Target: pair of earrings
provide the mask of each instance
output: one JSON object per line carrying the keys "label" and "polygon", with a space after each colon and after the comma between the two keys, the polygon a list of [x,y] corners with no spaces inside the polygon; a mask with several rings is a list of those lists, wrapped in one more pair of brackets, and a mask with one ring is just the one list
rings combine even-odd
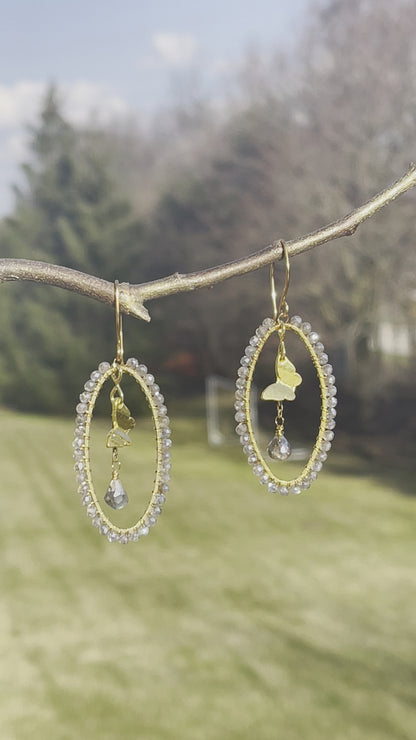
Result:
{"label": "pair of earrings", "polygon": [[[286,272],[284,289],[278,306],[274,278],[274,264],[270,269],[271,291],[274,318],[266,318],[249,341],[241,361],[236,384],[235,418],[238,423],[236,430],[245,453],[256,477],[271,493],[298,494],[307,489],[316,478],[327,456],[334,434],[337,399],[334,376],[322,343],[309,324],[296,315],[289,321],[289,310],[286,298],[289,286],[290,268],[286,244],[282,241]],[[171,433],[164,398],[152,374],[135,357],[124,362],[122,322],[120,310],[119,283],[115,280],[114,293],[116,321],[117,353],[112,363],[102,362],[86,382],[78,403],[75,436],[73,444],[78,490],[93,525],[112,542],[128,543],[147,535],[156,522],[166,498],[170,476],[170,459]],[[296,478],[285,480],[279,479],[271,469],[255,437],[250,414],[250,394],[254,372],[260,355],[268,339],[275,333],[279,339],[275,365],[275,381],[262,390],[261,399],[276,403],[275,431],[267,447],[267,453],[271,460],[287,460],[291,455],[291,446],[284,433],[284,401],[293,401],[302,379],[286,353],[285,339],[287,332],[292,332],[299,337],[308,350],[317,374],[321,396],[321,416],[317,437],[311,454],[304,468]],[[111,475],[104,498],[107,507],[118,510],[128,505],[128,496],[121,480],[122,460],[125,448],[130,446],[135,421],[124,401],[122,382],[124,376],[132,376],[144,394],[152,414],[156,440],[156,467],[153,489],[146,509],[133,526],[124,528],[114,525],[103,509],[94,487],[90,459],[91,422],[97,399],[107,380],[113,382],[110,393],[111,415],[111,428],[106,432],[105,445],[111,452]]]}

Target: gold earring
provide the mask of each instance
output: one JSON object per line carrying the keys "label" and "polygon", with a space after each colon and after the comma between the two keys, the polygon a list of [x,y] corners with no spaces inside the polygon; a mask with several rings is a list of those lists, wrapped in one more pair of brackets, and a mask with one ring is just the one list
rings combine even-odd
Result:
{"label": "gold earring", "polygon": [[[166,498],[170,476],[170,449],[171,445],[169,421],[163,395],[148,368],[133,357],[124,362],[122,319],[120,307],[119,282],[114,282],[114,294],[117,346],[116,356],[111,365],[107,362],[100,363],[97,370],[93,371],[85,384],[76,409],[77,414],[75,436],[73,444],[76,476],[82,501],[93,524],[111,542],[117,541],[124,544],[130,541],[135,541],[148,534],[150,529],[156,522]],[[153,416],[156,443],[157,459],[153,490],[146,510],[133,526],[124,528],[114,525],[104,511],[94,488],[90,459],[90,438],[92,417],[98,396],[105,382],[110,379],[114,382],[110,393],[111,413],[111,427],[106,436],[105,446],[111,450],[111,478],[103,500],[112,509],[123,509],[128,503],[128,497],[120,478],[120,474],[124,449],[132,444],[130,435],[135,425],[135,421],[124,401],[124,395],[121,384],[124,375],[129,375],[135,380],[144,394]]]}
{"label": "gold earring", "polygon": [[[248,461],[261,484],[266,485],[269,492],[283,495],[298,494],[310,487],[320,471],[330,449],[334,434],[337,400],[334,374],[323,345],[317,333],[298,316],[293,316],[289,321],[289,308],[286,299],[289,286],[290,272],[289,254],[285,243],[282,239],[281,243],[285,264],[285,283],[279,305],[277,303],[273,263],[270,267],[271,294],[273,309],[273,318],[266,318],[250,339],[240,363],[236,385],[235,418],[238,423],[236,429]],[[267,447],[268,457],[273,460],[287,460],[291,453],[291,446],[284,433],[284,401],[294,401],[296,394],[296,388],[302,383],[302,378],[286,354],[285,337],[287,332],[292,332],[299,337],[306,347],[316,370],[321,396],[321,415],[318,433],[312,452],[304,468],[297,477],[286,480],[278,478],[271,469],[255,437],[250,412],[250,394],[254,371],[261,352],[270,336],[276,332],[278,336],[278,347],[275,365],[276,380],[265,388],[261,395],[262,400],[276,402],[275,432]]]}

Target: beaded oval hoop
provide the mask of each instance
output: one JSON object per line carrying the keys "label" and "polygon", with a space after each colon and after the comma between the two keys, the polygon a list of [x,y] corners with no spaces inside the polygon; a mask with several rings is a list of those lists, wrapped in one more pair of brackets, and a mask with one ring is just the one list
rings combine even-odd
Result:
{"label": "beaded oval hoop", "polygon": [[321,398],[321,415],[318,433],[311,455],[301,473],[293,479],[283,480],[277,477],[270,468],[260,449],[254,434],[250,414],[250,393],[254,371],[260,354],[270,336],[279,330],[281,325],[270,317],[264,320],[250,340],[241,361],[236,386],[235,418],[238,423],[236,430],[249,463],[260,483],[266,486],[269,492],[283,495],[298,494],[310,487],[320,471],[330,449],[334,434],[337,400],[334,374],[326,353],[317,333],[313,331],[309,323],[304,321],[298,316],[294,316],[290,321],[284,323],[284,330],[293,332],[299,337],[306,347],[313,362],[319,382]]}
{"label": "beaded oval hoop", "polygon": [[[76,477],[79,485],[78,490],[93,525],[111,542],[118,542],[125,544],[129,541],[136,541],[149,533],[150,527],[155,525],[166,498],[170,476],[170,449],[171,445],[169,421],[163,395],[147,367],[134,358],[129,358],[127,362],[101,363],[96,371],[92,372],[89,379],[85,384],[76,409],[77,413],[75,436],[73,444],[74,452]],[[133,526],[125,528],[114,525],[103,510],[94,488],[91,466],[89,445],[92,417],[97,399],[106,380],[114,377],[116,371],[118,376],[118,384],[124,373],[132,376],[143,392],[152,413],[156,439],[157,461],[153,488],[147,508]]]}

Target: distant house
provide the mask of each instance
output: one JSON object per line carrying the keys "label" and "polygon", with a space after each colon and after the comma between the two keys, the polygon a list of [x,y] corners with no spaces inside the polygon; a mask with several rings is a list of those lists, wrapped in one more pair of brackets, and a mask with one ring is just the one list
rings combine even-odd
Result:
{"label": "distant house", "polygon": [[396,324],[391,321],[386,320],[379,323],[374,340],[373,348],[385,354],[397,357],[409,357],[413,354],[415,343],[415,330],[412,331],[410,327],[403,324]]}
{"label": "distant house", "polygon": [[381,318],[378,323],[373,342],[372,348],[387,356],[396,357],[409,358],[415,355],[416,351],[416,291],[413,291],[410,297],[410,310],[401,312],[396,309],[393,315],[391,307],[387,308],[381,312]]}

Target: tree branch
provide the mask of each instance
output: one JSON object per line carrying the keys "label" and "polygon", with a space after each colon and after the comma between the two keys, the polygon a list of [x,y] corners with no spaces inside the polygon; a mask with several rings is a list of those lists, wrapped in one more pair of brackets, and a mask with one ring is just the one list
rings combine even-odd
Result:
{"label": "tree branch", "polygon": [[[148,321],[150,317],[144,305],[145,301],[169,295],[211,286],[221,281],[256,270],[280,259],[283,253],[279,240],[260,251],[235,261],[199,272],[184,274],[179,273],[147,283],[136,285],[120,283],[120,307],[123,312]],[[96,299],[111,305],[114,301],[114,288],[112,283],[68,268],[37,261],[10,259],[0,259],[0,282],[20,280],[28,280],[61,287]],[[410,168],[401,178],[361,206],[337,221],[302,237],[287,242],[288,254],[293,256],[340,237],[353,235],[360,224],[371,217],[383,207],[416,185],[416,167],[412,164]]]}

